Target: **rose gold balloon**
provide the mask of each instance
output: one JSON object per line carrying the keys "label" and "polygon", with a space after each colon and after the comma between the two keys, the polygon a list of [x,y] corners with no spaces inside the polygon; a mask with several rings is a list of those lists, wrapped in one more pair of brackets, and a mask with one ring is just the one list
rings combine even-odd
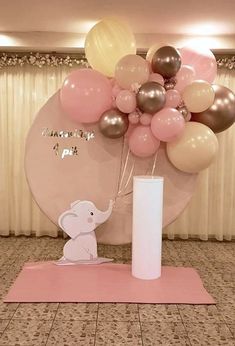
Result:
{"label": "rose gold balloon", "polygon": [[212,129],[216,133],[221,132],[225,130],[230,127],[234,123],[235,119],[235,94],[229,89],[223,86],[217,85],[211,85],[215,93],[215,98],[213,103],[211,107],[200,113],[196,113],[192,115],[192,120],[198,122],[202,123],[206,125]]}
{"label": "rose gold balloon", "polygon": [[178,107],[177,108],[177,109],[183,116],[185,120],[186,122],[187,120],[187,122],[191,120],[191,114],[185,106],[180,106]]}
{"label": "rose gold balloon", "polygon": [[166,92],[162,85],[158,83],[150,81],[151,82],[147,82],[141,86],[138,92],[136,97],[137,103],[138,108],[143,112],[153,114],[163,108],[166,102]]}
{"label": "rose gold balloon", "polygon": [[167,45],[166,42],[159,42],[155,44],[150,47],[147,52],[146,56],[146,60],[150,62],[151,63],[153,56],[158,49],[162,47]]}
{"label": "rose gold balloon", "polygon": [[111,109],[105,112],[104,112],[99,121],[99,128],[101,132],[105,137],[114,139],[122,137],[126,132],[128,128],[129,121],[127,115],[123,113],[117,109]]}
{"label": "rose gold balloon", "polygon": [[[174,220],[183,210],[190,200],[194,190],[197,176],[181,172],[170,163],[166,155],[165,146],[161,146],[156,157],[140,159],[128,154],[128,139],[122,138],[113,140],[105,137],[99,131],[98,124],[91,125],[75,124],[65,117],[60,106],[58,94],[57,92],[40,110],[29,132],[26,143],[25,160],[26,174],[32,192],[36,201],[40,207],[51,220],[56,224],[60,214],[69,208],[72,202],[78,200],[92,200],[100,210],[105,210],[110,199],[115,200],[114,209],[110,219],[104,224],[98,227],[97,232],[98,240],[103,243],[120,244],[131,242],[132,198],[132,176],[150,174],[164,176],[164,222],[165,226]],[[83,134],[83,139],[69,135],[73,134]],[[94,138],[86,140],[91,132],[94,131]],[[67,149],[66,154],[62,160],[63,149]],[[58,142],[59,147],[57,151],[53,149]],[[58,137],[64,131],[65,137]],[[124,171],[125,162],[128,162]],[[49,135],[44,137],[42,133]]]}
{"label": "rose gold balloon", "polygon": [[183,134],[178,139],[167,144],[167,151],[168,157],[171,162],[175,167],[184,172],[189,173],[196,173],[206,168],[211,164],[215,157],[217,153],[218,149],[218,142],[217,138],[213,132],[210,128],[202,124],[194,122],[187,122]]}
{"label": "rose gold balloon", "polygon": [[160,74],[165,78],[169,78],[174,77],[179,70],[181,65],[181,59],[180,54],[178,50],[171,46],[164,46],[160,48],[154,53],[152,60],[152,71]]}

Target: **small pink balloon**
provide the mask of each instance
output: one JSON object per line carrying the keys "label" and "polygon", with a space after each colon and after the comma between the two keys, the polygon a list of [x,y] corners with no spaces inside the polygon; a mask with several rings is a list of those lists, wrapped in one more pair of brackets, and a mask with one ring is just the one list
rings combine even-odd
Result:
{"label": "small pink balloon", "polygon": [[137,112],[133,112],[129,114],[128,117],[130,124],[131,124],[135,125],[139,123],[140,117],[140,116]]}
{"label": "small pink balloon", "polygon": [[143,113],[140,117],[140,123],[145,126],[149,126],[151,124],[152,116],[152,115],[147,113]]}
{"label": "small pink balloon", "polygon": [[122,89],[121,88],[116,82],[116,80],[114,84],[113,83],[112,92],[112,96],[116,98],[119,93]]}
{"label": "small pink balloon", "polygon": [[137,156],[140,157],[148,157],[153,155],[158,149],[160,145],[160,141],[154,137],[151,131],[150,127],[140,125],[135,128],[132,132],[129,138],[129,147],[132,153]]}
{"label": "small pink balloon", "polygon": [[138,125],[136,124],[132,124],[129,122],[128,130],[127,131],[124,136],[126,139],[130,139],[129,138],[131,135],[133,131]]}
{"label": "small pink balloon", "polygon": [[174,88],[180,92],[182,92],[185,87],[190,84],[196,79],[196,75],[195,71],[193,67],[188,65],[182,65],[180,69],[176,75],[176,80],[177,82]]}
{"label": "small pink balloon", "polygon": [[177,90],[171,89],[166,92],[166,102],[165,107],[168,107],[175,108],[179,105],[181,101],[181,97],[180,93]]}
{"label": "small pink balloon", "polygon": [[112,101],[112,90],[110,81],[98,71],[90,69],[77,69],[70,73],[65,80],[60,91],[60,97],[61,105],[64,111],[71,120],[81,123],[90,123],[97,122],[103,113],[111,107]]}
{"label": "small pink balloon", "polygon": [[158,112],[153,116],[151,124],[151,128],[152,132],[156,138],[162,141],[167,142],[174,140],[174,139],[182,134],[184,130],[185,126],[185,122],[184,118],[180,112],[173,108],[164,108]]}
{"label": "small pink balloon", "polygon": [[116,101],[114,98],[112,101],[112,108],[117,108]]}
{"label": "small pink balloon", "polygon": [[117,107],[121,112],[125,113],[129,113],[133,112],[136,108],[136,96],[134,92],[127,90],[121,90],[118,94],[116,98],[116,103]]}
{"label": "small pink balloon", "polygon": [[153,81],[158,83],[162,85],[163,87],[164,85],[164,79],[160,74],[156,73],[151,73],[149,79],[149,81]]}
{"label": "small pink balloon", "polygon": [[109,78],[109,80],[111,84],[112,88],[116,83],[116,79],[114,78]]}
{"label": "small pink balloon", "polygon": [[208,49],[204,48],[184,47],[180,49],[180,52],[182,65],[189,65],[193,67],[195,71],[196,74],[195,79],[198,80],[204,80],[210,83],[212,83],[214,80],[216,76],[217,72],[217,65],[215,57],[212,52]]}

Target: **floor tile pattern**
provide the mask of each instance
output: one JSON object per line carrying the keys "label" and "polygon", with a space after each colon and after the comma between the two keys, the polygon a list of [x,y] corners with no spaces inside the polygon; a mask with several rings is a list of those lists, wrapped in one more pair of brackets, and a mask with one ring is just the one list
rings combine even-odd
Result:
{"label": "floor tile pattern", "polygon": [[[217,305],[184,305],[126,304],[67,304],[63,303],[17,304],[4,304],[2,299],[17,276],[25,262],[32,261],[52,260],[60,258],[65,240],[61,238],[55,239],[50,238],[0,237],[0,346],[74,346],[131,345],[135,346],[174,345],[185,346],[204,345],[211,346],[228,345],[235,345],[235,242],[229,242],[173,241],[163,240],[163,265],[190,266],[197,269],[207,289],[217,301]],[[131,245],[117,246],[99,245],[99,255],[114,258],[116,263],[131,263]]]}

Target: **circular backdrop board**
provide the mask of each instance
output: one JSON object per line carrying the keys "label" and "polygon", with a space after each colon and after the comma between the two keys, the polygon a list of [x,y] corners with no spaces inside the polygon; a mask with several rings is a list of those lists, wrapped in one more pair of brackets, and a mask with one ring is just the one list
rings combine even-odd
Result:
{"label": "circular backdrop board", "polygon": [[165,146],[161,146],[156,157],[144,159],[134,157],[130,152],[125,138],[115,139],[105,138],[100,132],[97,124],[75,124],[68,119],[63,112],[60,105],[59,92],[56,92],[40,110],[29,132],[26,143],[25,166],[27,179],[33,195],[40,208],[56,224],[60,214],[70,208],[70,204],[77,200],[92,200],[99,209],[104,210],[108,207],[110,198],[115,201],[113,212],[109,220],[97,228],[98,241],[111,244],[122,244],[131,242],[132,196],[132,175],[154,174],[164,176],[164,227],[172,222],[184,209],[192,196],[196,182],[197,175],[182,173],[171,165],[166,156]]}

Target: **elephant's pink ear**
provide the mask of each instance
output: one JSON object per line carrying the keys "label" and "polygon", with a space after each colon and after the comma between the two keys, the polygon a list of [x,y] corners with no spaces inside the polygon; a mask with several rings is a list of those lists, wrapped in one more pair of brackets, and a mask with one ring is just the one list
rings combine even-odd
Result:
{"label": "elephant's pink ear", "polygon": [[78,220],[78,216],[74,213],[70,212],[65,212],[59,217],[58,222],[59,226],[63,229],[63,231],[67,234],[73,239],[75,239],[79,234]]}

